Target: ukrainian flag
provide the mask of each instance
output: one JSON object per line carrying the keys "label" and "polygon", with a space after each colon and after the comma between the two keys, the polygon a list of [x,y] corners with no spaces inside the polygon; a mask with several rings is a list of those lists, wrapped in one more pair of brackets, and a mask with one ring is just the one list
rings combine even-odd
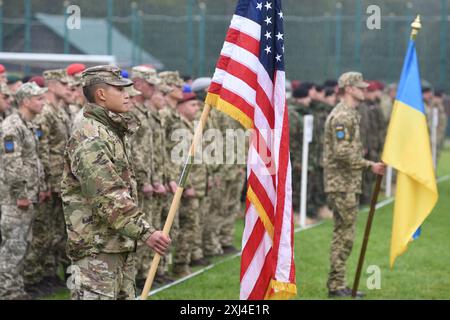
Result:
{"label": "ukrainian flag", "polygon": [[425,112],[422,96],[418,63],[414,39],[410,40],[398,88],[397,96],[395,102],[389,125],[382,158],[383,162],[393,167],[398,171],[391,242],[390,263],[391,269],[397,257],[405,252],[416,231],[431,212],[438,199],[438,194]]}

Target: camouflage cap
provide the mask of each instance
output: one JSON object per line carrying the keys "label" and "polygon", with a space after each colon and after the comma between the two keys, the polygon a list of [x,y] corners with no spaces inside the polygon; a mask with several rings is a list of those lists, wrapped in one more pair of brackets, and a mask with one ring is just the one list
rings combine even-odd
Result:
{"label": "camouflage cap", "polygon": [[122,87],[125,86],[130,86],[134,83],[129,79],[123,78],[119,67],[108,65],[102,65],[89,68],[83,71],[81,79],[83,87],[104,83],[109,85]]}
{"label": "camouflage cap", "polygon": [[54,69],[50,70],[46,70],[43,72],[43,76],[46,81],[52,80],[56,80],[61,82],[64,83],[68,83],[69,81],[69,79],[67,73],[65,69]]}
{"label": "camouflage cap", "polygon": [[134,88],[134,86],[130,86],[126,88],[126,90],[128,93],[130,97],[134,97],[142,94],[142,92]]}
{"label": "camouflage cap", "polygon": [[8,96],[12,96],[13,94],[13,93],[9,88],[7,84],[3,83],[1,83],[0,86],[0,94],[6,95]]}
{"label": "camouflage cap", "polygon": [[160,72],[158,75],[162,82],[165,84],[170,86],[173,85],[181,87],[184,85],[184,81],[183,80],[180,76],[178,71],[163,71],[165,72]]}
{"label": "camouflage cap", "polygon": [[159,91],[160,91],[164,94],[167,94],[174,90],[175,89],[170,86],[164,83],[160,83],[157,87]]}
{"label": "camouflage cap", "polygon": [[36,96],[44,94],[49,89],[40,87],[34,82],[28,82],[23,84],[22,84],[17,91],[15,95],[17,101],[20,103],[24,100],[22,99],[33,97],[31,96]]}
{"label": "camouflage cap", "polygon": [[131,77],[132,79],[136,78],[140,78],[145,80],[149,83],[153,85],[158,85],[161,81],[158,77],[156,70],[147,66],[136,66],[132,68],[131,73]]}
{"label": "camouflage cap", "polygon": [[368,87],[368,83],[367,83],[363,80],[363,76],[361,73],[357,72],[346,72],[341,75],[338,80],[338,84],[339,88],[343,88],[347,86],[352,86],[362,88],[366,88]]}
{"label": "camouflage cap", "polygon": [[67,77],[69,78],[69,83],[68,83],[70,87],[78,86],[82,84],[81,77],[81,73],[76,73],[78,74],[74,74]]}

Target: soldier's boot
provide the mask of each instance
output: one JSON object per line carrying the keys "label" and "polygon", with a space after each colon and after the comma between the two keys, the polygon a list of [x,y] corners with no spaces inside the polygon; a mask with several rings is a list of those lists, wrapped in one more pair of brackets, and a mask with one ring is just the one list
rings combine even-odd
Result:
{"label": "soldier's boot", "polygon": [[[328,297],[331,298],[340,298],[351,297],[352,295],[352,289],[351,289],[348,287],[346,287],[346,288],[338,290],[333,291],[329,291]],[[362,298],[366,295],[362,292],[357,290],[356,294],[356,298]]]}
{"label": "soldier's boot", "polygon": [[210,263],[209,259],[208,259],[204,257],[202,258],[191,261],[190,266],[206,266],[210,264]]}
{"label": "soldier's boot", "polygon": [[192,273],[188,264],[174,264],[172,273],[175,277],[180,278],[190,275]]}
{"label": "soldier's boot", "polygon": [[224,255],[237,253],[240,251],[232,245],[228,245],[226,246],[222,246],[223,253]]}

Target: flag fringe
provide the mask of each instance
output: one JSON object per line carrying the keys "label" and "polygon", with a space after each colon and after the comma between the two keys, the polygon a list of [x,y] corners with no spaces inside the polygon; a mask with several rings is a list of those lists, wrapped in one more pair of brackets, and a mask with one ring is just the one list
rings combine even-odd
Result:
{"label": "flag fringe", "polygon": [[230,116],[239,122],[247,129],[253,128],[253,121],[244,113],[230,103],[224,100],[217,94],[208,93],[208,94],[204,102],[214,107]]}
{"label": "flag fringe", "polygon": [[293,283],[281,282],[274,279],[271,279],[264,299],[267,300],[286,300],[291,298],[297,295],[297,288],[296,284]]}

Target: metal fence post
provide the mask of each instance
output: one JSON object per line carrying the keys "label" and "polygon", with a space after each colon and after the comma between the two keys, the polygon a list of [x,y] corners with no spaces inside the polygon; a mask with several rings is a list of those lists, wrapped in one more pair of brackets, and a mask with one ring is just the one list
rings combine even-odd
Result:
{"label": "metal fence post", "polygon": [[136,61],[137,37],[136,23],[137,13],[137,4],[136,2],[132,2],[131,6],[132,12],[131,17],[132,15],[131,23],[132,43],[132,55],[131,59],[132,61],[132,65],[136,65]]}
{"label": "metal fence post", "polygon": [[336,4],[336,19],[335,40],[335,76],[336,80],[339,76],[341,71],[341,56],[342,34],[342,5],[339,1]]}
{"label": "metal fence post", "polygon": [[[32,4],[31,0],[25,0],[24,4],[25,6],[25,27],[24,34],[25,32],[24,43],[24,52],[31,52],[31,47],[32,49],[31,42],[31,29],[32,9]],[[24,74],[28,74],[30,70],[30,67],[26,64],[24,68]]]}
{"label": "metal fence post", "polygon": [[441,0],[441,17],[440,40],[440,66],[439,71],[440,69],[439,75],[440,73],[439,82],[443,89],[446,83],[447,61],[447,44],[446,40],[448,27],[447,17],[448,13],[448,0]]}
{"label": "metal fence post", "polygon": [[64,54],[68,54],[70,49],[69,48],[69,30],[67,24],[68,14],[67,9],[70,4],[69,5],[69,1],[65,0],[63,5],[64,9],[64,22],[63,20],[64,28]]}
{"label": "metal fence post", "polygon": [[357,68],[358,71],[362,72],[361,48],[361,38],[362,32],[361,28],[362,18],[362,0],[356,0],[355,15],[355,39],[354,58],[355,64]]}
{"label": "metal fence post", "polygon": [[198,76],[200,77],[204,75],[205,57],[205,27],[206,7],[206,3],[204,2],[200,2],[199,5],[200,12],[199,33],[199,57]]}
{"label": "metal fence post", "polygon": [[112,21],[113,13],[113,9],[114,3],[113,5],[113,0],[107,0],[107,53],[108,55],[112,55],[112,26],[113,22]]}
{"label": "metal fence post", "polygon": [[187,72],[189,75],[193,75],[194,67],[193,69],[194,61],[194,41],[193,20],[193,14],[194,0],[188,0],[187,3],[187,58]]}
{"label": "metal fence post", "polygon": [[4,1],[0,0],[0,51],[3,51],[3,2]]}

